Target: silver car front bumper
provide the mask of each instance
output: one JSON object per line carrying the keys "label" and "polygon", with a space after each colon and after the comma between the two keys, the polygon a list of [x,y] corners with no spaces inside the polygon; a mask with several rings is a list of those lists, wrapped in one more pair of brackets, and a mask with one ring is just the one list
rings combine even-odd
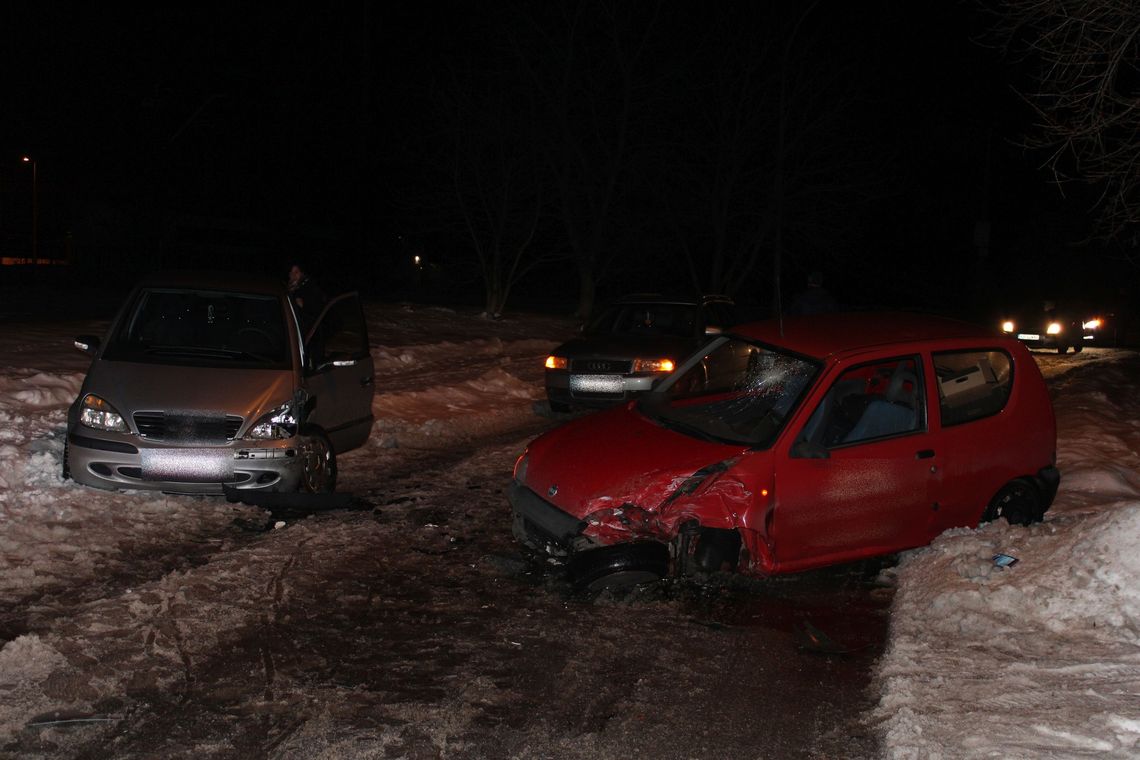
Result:
{"label": "silver car front bumper", "polygon": [[238,440],[219,445],[176,445],[148,441],[136,435],[111,435],[81,428],[68,434],[68,465],[72,479],[84,485],[105,489],[138,489],[177,493],[202,494],[223,494],[223,486],[244,490],[263,490],[277,492],[290,492],[297,489],[302,476],[307,440],[300,437],[283,440],[252,441]]}

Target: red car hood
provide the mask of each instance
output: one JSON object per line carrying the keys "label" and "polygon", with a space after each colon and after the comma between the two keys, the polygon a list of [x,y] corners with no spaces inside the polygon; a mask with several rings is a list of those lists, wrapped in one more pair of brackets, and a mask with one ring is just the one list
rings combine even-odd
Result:
{"label": "red car hood", "polygon": [[701,468],[740,455],[746,448],[701,440],[664,428],[643,416],[628,405],[580,418],[544,435],[532,443],[528,450],[525,484],[543,498],[569,514],[582,518],[598,509],[613,508],[629,503],[653,511],[687,478]]}

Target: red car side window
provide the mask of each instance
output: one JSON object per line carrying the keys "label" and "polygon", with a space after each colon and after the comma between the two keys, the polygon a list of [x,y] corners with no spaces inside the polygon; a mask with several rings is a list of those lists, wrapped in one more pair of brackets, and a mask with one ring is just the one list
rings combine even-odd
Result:
{"label": "red car side window", "polygon": [[893,358],[857,366],[846,371],[835,382],[815,411],[798,439],[828,448],[833,448],[920,431],[925,428],[925,395],[921,377],[921,362],[917,356]]}
{"label": "red car side window", "polygon": [[1011,358],[1004,350],[988,349],[936,353],[933,358],[938,380],[940,414],[943,427],[961,424],[997,414],[1004,408],[1012,389],[1013,367]]}

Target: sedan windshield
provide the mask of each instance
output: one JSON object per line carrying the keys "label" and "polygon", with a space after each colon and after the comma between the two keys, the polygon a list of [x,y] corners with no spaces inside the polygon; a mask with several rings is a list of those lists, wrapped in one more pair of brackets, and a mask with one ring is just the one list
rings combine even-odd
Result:
{"label": "sedan windshield", "polygon": [[105,354],[106,359],[162,364],[177,364],[197,366],[244,366],[282,368],[289,367],[289,346],[281,302],[275,297],[236,293],[173,289],[148,289],[139,293],[126,318],[113,336]]}
{"label": "sedan windshield", "polygon": [[639,403],[639,410],[661,425],[698,438],[765,449],[772,445],[790,413],[804,396],[820,366],[817,362],[777,349],[726,336],[713,341],[703,350],[699,361],[686,360],[679,374],[667,380]]}

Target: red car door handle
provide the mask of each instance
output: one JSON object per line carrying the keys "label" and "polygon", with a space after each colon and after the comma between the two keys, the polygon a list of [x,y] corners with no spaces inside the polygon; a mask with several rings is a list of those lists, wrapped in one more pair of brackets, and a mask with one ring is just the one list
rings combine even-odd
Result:
{"label": "red car door handle", "polygon": [[916,454],[916,459],[927,459],[935,457],[935,451],[931,449],[926,449],[924,450],[919,450]]}

